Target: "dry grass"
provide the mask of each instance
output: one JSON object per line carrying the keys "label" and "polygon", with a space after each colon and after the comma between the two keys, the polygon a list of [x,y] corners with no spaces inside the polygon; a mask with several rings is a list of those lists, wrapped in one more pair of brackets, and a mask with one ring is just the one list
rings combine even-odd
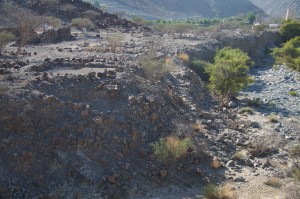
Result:
{"label": "dry grass", "polygon": [[152,48],[151,48],[141,56],[138,58],[137,63],[141,66],[144,71],[145,76],[151,81],[155,81],[159,80],[164,76],[174,69],[175,66],[173,62],[169,57],[165,59],[161,59],[157,58],[156,51]]}
{"label": "dry grass", "polygon": [[197,122],[193,124],[193,127],[194,131],[199,132],[200,132],[204,129],[201,123]]}
{"label": "dry grass", "polygon": [[213,159],[211,163],[211,168],[214,169],[218,169],[222,167],[222,166],[219,160],[215,159]]}
{"label": "dry grass", "polygon": [[277,115],[273,114],[269,115],[268,118],[269,122],[276,123],[280,120],[279,119]]}
{"label": "dry grass", "polygon": [[110,47],[110,50],[115,53],[116,52],[118,51],[121,46],[123,39],[122,35],[115,33],[116,34],[112,34],[108,35],[106,39]]}
{"label": "dry grass", "polygon": [[274,178],[274,177],[269,179],[264,183],[268,186],[272,186],[271,187],[277,188],[281,187],[281,183],[280,183],[278,178]]}
{"label": "dry grass", "polygon": [[189,62],[189,55],[185,53],[180,53],[178,56],[178,58],[182,60],[184,62]]}
{"label": "dry grass", "polygon": [[219,188],[219,193],[220,199],[237,199],[237,195],[235,189],[230,186],[231,185],[226,184],[224,185],[223,186]]}
{"label": "dry grass", "polygon": [[246,156],[244,152],[242,151],[238,151],[233,155],[233,159],[238,160],[242,160],[246,158]]}
{"label": "dry grass", "polygon": [[220,187],[217,187],[217,186],[213,184],[209,184],[204,188],[203,193],[203,197],[206,199],[237,199],[237,195],[235,189],[230,186],[227,184],[224,185]]}

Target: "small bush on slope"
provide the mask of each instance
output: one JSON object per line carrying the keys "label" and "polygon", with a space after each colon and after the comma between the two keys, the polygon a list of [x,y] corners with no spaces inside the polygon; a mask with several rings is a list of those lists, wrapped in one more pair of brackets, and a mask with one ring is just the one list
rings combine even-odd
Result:
{"label": "small bush on slope", "polygon": [[173,136],[167,136],[169,137],[159,139],[159,142],[156,142],[151,145],[153,148],[154,154],[157,158],[163,162],[167,163],[168,160],[173,161],[175,161],[185,156],[187,151],[191,146],[192,148],[191,140],[189,137],[185,138],[181,140],[177,137]]}

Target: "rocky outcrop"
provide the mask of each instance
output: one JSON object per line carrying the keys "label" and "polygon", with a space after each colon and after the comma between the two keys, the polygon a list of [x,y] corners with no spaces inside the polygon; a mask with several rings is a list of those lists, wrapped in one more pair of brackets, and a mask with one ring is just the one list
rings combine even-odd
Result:
{"label": "rocky outcrop", "polygon": [[270,49],[281,43],[281,37],[277,31],[264,31],[258,34],[250,33],[245,34],[240,32],[234,32],[230,31],[229,33],[224,32],[214,36],[213,39],[203,44],[196,45],[193,49],[187,49],[188,52],[195,58],[203,60],[212,62],[214,57],[217,50],[226,47],[238,48],[249,55],[256,64],[256,65],[260,65],[263,61],[264,57],[266,56]]}

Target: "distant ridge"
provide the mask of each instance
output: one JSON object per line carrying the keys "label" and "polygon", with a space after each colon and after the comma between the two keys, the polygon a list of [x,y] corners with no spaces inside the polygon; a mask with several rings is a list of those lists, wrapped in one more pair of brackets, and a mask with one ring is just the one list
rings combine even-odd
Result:
{"label": "distant ridge", "polygon": [[300,0],[264,0],[266,1],[258,0],[249,0],[258,7],[265,11],[266,14],[273,16],[281,17],[285,17],[286,12],[288,8],[293,10],[296,15],[299,16],[300,16]]}
{"label": "distant ridge", "polygon": [[[109,11],[116,12],[125,12],[130,14],[134,14],[150,18],[176,18],[199,17],[228,17],[236,15],[242,13],[247,13],[251,11],[262,11],[248,0],[183,0],[125,0],[102,0],[98,2],[107,7]],[[85,0],[88,1],[92,0]]]}

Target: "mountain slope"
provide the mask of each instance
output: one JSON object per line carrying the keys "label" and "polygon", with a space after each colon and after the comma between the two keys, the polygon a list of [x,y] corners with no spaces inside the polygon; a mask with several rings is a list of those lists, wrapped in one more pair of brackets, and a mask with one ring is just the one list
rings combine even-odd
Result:
{"label": "mountain slope", "polygon": [[288,8],[293,9],[296,15],[300,15],[300,0],[268,0],[264,1],[258,0],[249,0],[258,7],[265,11],[268,14],[272,16],[277,16],[284,17]]}
{"label": "mountain slope", "polygon": [[236,15],[240,13],[246,13],[250,11],[258,10],[259,9],[248,0],[188,0],[183,1],[181,0],[123,0],[102,0],[101,3],[108,7],[109,10],[116,12],[126,12],[132,14],[136,14],[148,17],[156,18],[175,18],[198,17],[227,17]]}

